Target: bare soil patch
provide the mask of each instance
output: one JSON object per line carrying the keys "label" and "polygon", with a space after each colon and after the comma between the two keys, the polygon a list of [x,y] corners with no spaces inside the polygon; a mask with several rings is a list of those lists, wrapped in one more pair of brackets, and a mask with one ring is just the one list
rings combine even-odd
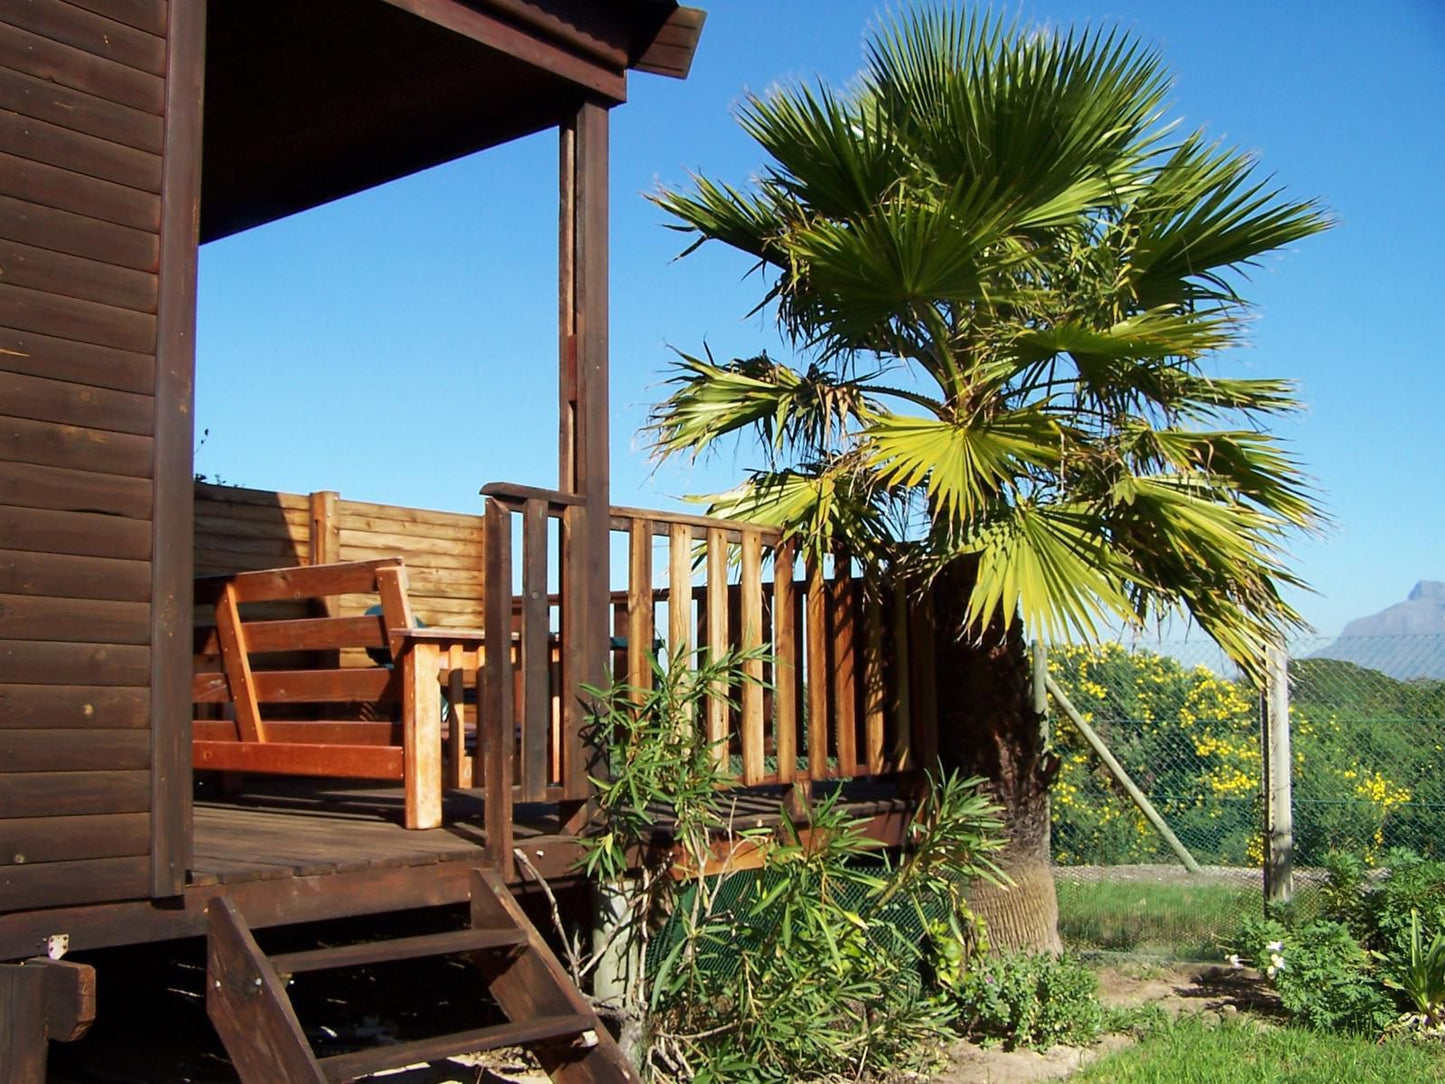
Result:
{"label": "bare soil patch", "polygon": [[[1191,1012],[1215,1021],[1243,1012],[1273,1016],[1279,1012],[1278,1002],[1252,971],[1236,971],[1214,965],[1118,964],[1098,969],[1100,997],[1110,1007],[1130,1009],[1156,1006],[1173,1017]],[[930,1084],[1025,1084],[1064,1079],[1105,1054],[1133,1043],[1128,1035],[1110,1035],[1087,1048],[1059,1046],[1045,1052],[1026,1050],[1006,1051],[999,1047],[984,1048],[970,1042],[959,1042],[951,1052],[950,1068],[933,1078]]]}

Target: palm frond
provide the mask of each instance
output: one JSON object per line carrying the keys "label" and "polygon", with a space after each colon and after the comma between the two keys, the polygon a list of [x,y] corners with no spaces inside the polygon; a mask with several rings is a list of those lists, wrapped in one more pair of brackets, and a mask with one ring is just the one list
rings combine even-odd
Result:
{"label": "palm frond", "polygon": [[886,486],[923,487],[938,516],[958,523],[977,520],[1032,467],[1053,466],[1060,454],[1058,426],[1039,411],[1019,410],[983,420],[960,421],[889,414],[872,418],[860,436],[871,466]]}

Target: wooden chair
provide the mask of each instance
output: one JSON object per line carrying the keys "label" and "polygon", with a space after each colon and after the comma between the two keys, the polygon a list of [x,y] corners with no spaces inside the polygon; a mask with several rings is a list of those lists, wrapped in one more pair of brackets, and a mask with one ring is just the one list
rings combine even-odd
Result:
{"label": "wooden chair", "polygon": [[[403,561],[399,558],[246,572],[196,580],[197,613],[214,607],[214,627],[198,629],[193,698],[196,704],[232,704],[234,718],[194,720],[193,763],[196,769],[309,776],[404,780],[406,827],[436,828],[442,821],[442,680],[453,689],[449,746],[452,786],[470,784],[470,759],[465,755],[460,692],[468,671],[474,680],[481,656],[481,631],[414,627]],[[317,604],[341,595],[378,597],[382,613],[365,616],[334,616],[338,609]],[[350,649],[389,649],[392,666],[377,665]]]}

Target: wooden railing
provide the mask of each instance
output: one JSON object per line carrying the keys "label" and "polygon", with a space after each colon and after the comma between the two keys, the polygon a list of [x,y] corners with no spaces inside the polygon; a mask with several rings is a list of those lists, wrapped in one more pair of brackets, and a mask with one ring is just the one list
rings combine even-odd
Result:
{"label": "wooden railing", "polygon": [[608,645],[580,635],[563,567],[564,550],[586,510],[579,498],[547,490],[494,483],[485,488],[486,512],[481,517],[363,504],[325,493],[302,496],[205,486],[197,487],[197,568],[209,573],[390,555],[405,557],[416,610],[429,625],[482,627],[488,644],[511,643],[510,652],[484,652],[480,689],[461,715],[477,741],[470,781],[488,792],[488,818],[510,823],[511,802],[585,800],[593,767],[583,737],[585,717],[578,676],[596,672],[599,653],[610,663],[602,672],[640,688],[652,681],[651,653],[665,654],[667,665],[691,665],[699,652],[752,648],[751,681],[708,698],[697,724],[743,786],[906,773],[929,765],[938,753],[932,630],[927,597],[892,583],[887,568],[862,569],[844,555],[805,559],[775,531],[707,517],[622,507],[610,508],[610,532],[625,560],[612,562]]}
{"label": "wooden railing", "polygon": [[[613,674],[617,680],[646,689],[653,681],[652,656],[665,653],[667,665],[690,665],[698,653],[738,649],[747,652],[751,680],[708,697],[699,723],[723,765],[733,767],[744,786],[903,773],[928,765],[938,755],[932,622],[926,598],[910,597],[901,584],[884,589],[888,569],[862,570],[844,555],[801,561],[793,540],[783,540],[777,531],[683,513],[614,507],[610,513],[611,533],[626,536],[625,588],[612,592]],[[544,750],[560,748],[562,757],[588,755],[545,727],[561,722],[541,709],[554,695],[565,701],[578,696],[569,678],[568,654],[594,646],[571,644],[562,615],[562,596],[548,594],[548,519],[564,519],[575,505],[571,497],[499,484],[484,488],[489,498],[487,544],[510,546],[512,533],[493,512],[520,516],[523,560],[518,632],[523,645],[532,644],[529,657],[540,658],[545,635],[561,643],[560,689],[546,684],[556,671],[527,665],[528,647],[519,653],[524,701],[534,708],[520,713],[521,795],[542,795],[541,781],[549,769]]]}

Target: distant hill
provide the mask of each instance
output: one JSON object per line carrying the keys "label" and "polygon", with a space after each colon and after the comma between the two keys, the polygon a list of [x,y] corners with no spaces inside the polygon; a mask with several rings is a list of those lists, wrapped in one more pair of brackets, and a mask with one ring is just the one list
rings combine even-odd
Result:
{"label": "distant hill", "polygon": [[1341,660],[1379,671],[1397,679],[1428,678],[1445,679],[1445,582],[1420,580],[1405,599],[1375,614],[1350,621],[1335,642],[1314,653],[1312,657]]}

